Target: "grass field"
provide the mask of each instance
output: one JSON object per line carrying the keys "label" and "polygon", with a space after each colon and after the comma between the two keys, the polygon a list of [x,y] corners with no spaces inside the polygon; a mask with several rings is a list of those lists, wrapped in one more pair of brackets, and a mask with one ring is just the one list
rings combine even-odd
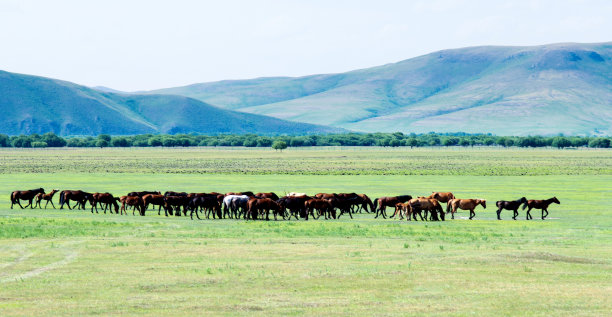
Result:
{"label": "grass field", "polygon": [[[302,315],[456,315],[603,316],[612,311],[612,205],[612,150],[492,149],[398,149],[360,148],[288,149],[282,153],[271,150],[190,148],[186,149],[86,149],[0,150],[0,316],[29,315]],[[186,218],[167,218],[148,211],[147,217],[92,214],[87,211],[8,209],[11,190],[39,187],[65,189],[79,189],[122,194],[133,190],[244,191],[364,192],[371,196],[402,194],[422,195],[434,190],[453,191],[457,197],[488,199],[488,209],[476,209],[476,220],[468,221],[463,211],[456,220],[436,223],[373,219],[372,214],[359,214],[355,220],[254,222],[227,220],[192,221]],[[558,196],[562,205],[551,205],[549,219],[541,222],[539,212],[531,212],[536,220],[526,221],[522,210],[518,221],[512,221],[509,211],[502,212],[503,221],[495,220],[495,200],[516,199],[524,195],[531,200]]]}

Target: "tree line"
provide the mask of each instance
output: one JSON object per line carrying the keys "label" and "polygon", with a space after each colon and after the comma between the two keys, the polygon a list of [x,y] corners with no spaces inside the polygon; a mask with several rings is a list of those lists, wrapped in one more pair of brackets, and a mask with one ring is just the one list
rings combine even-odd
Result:
{"label": "tree line", "polygon": [[552,137],[536,136],[498,136],[487,134],[450,133],[446,134],[435,133],[419,134],[394,133],[351,133],[297,136],[264,136],[252,134],[238,135],[200,135],[190,134],[168,135],[156,135],[150,134],[127,136],[112,136],[105,134],[83,137],[61,137],[52,133],[11,136],[0,134],[0,147],[33,148],[58,147],[176,147],[202,146],[223,147],[231,146],[236,147],[270,147],[281,150],[287,147],[332,146],[377,146],[390,147],[469,146],[535,147],[552,147],[561,148],[574,147],[611,148],[611,137],[603,137],[557,136]]}

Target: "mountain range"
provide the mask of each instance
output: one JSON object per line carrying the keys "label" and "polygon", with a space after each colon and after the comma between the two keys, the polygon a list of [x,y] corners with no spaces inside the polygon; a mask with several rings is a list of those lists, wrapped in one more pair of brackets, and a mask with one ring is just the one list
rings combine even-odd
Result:
{"label": "mountain range", "polygon": [[341,132],[341,129],[288,121],[271,117],[222,109],[192,98],[177,95],[135,94],[125,94],[107,91],[102,91],[64,81],[35,76],[25,75],[0,71],[0,132],[11,135],[53,132],[60,135],[91,135],[106,134],[121,135],[155,133],[171,134],[184,133],[198,133],[211,134],[226,133],[243,134],[247,133],[268,134],[303,134]]}
{"label": "mountain range", "polygon": [[612,42],[588,44],[565,43],[536,46],[484,46],[445,50],[381,66],[334,74],[324,74],[299,77],[274,77],[213,82],[142,92],[122,92],[106,87],[91,88],[60,80],[0,71],[0,133],[12,134],[53,132],[63,135],[75,135],[161,133],[207,133],[309,134],[347,131],[372,132],[450,132],[491,133],[499,135],[612,135]]}
{"label": "mountain range", "polygon": [[612,42],[591,44],[566,43],[524,47],[500,46],[486,46],[444,50],[386,65],[336,74],[315,75],[295,78],[281,77],[222,81],[156,90],[149,93],[187,96],[225,108],[244,112],[261,114],[294,121],[325,125],[365,132],[450,132],[493,133],[499,135],[612,135]]}

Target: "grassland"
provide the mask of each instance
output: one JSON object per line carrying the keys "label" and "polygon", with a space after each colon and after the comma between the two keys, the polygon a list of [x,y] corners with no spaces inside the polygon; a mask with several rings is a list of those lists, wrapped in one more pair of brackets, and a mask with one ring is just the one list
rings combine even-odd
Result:
{"label": "grassland", "polygon": [[[612,311],[612,228],[611,211],[612,185],[612,151],[601,150],[387,149],[291,149],[281,153],[263,149],[178,149],[0,150],[0,315],[256,315],[471,315],[584,316],[605,315]],[[372,219],[372,215],[360,214],[354,220],[265,222],[219,221],[192,221],[185,218],[166,218],[149,212],[146,217],[108,215],[77,211],[8,209],[8,193],[12,190],[39,187],[64,189],[75,188],[119,194],[138,189],[201,191],[253,190],[258,191],[354,191],[376,196],[406,193],[423,195],[433,190],[450,190],[460,197],[485,197],[490,203],[486,210],[478,209],[475,222],[466,220],[463,212],[457,220],[438,223]],[[510,211],[501,214],[505,221],[495,221],[494,200],[515,199],[523,195],[532,198],[546,198],[556,195],[563,204],[550,207],[550,219],[533,221],[510,220]]]}

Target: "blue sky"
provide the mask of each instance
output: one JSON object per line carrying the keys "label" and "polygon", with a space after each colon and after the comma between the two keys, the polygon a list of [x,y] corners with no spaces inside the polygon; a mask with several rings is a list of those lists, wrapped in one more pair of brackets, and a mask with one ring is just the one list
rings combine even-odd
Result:
{"label": "blue sky", "polygon": [[210,81],[268,76],[296,76],[320,73],[340,72],[394,62],[442,49],[481,45],[534,45],[562,42],[612,42],[612,1],[569,0],[565,1],[466,1],[433,0],[425,1],[319,1],[315,0],[251,1],[128,1],[60,1],[0,0],[0,70],[53,77],[91,86],[101,85],[128,91],[162,88]]}

